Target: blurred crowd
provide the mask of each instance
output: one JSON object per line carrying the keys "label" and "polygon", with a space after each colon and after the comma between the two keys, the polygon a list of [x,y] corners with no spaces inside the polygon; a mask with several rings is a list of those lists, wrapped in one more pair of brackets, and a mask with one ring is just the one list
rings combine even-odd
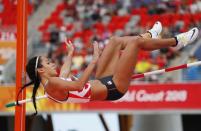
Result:
{"label": "blurred crowd", "polygon": [[[0,31],[9,32],[14,32],[16,31],[17,11],[17,0],[0,0]],[[28,12],[29,16],[34,13],[42,2],[44,0],[28,0]]]}
{"label": "blurred crowd", "polygon": [[[163,33],[160,35],[164,38],[173,36],[181,32],[186,31],[190,28],[196,26],[200,27],[201,13],[201,1],[197,0],[176,0],[172,1],[166,0],[99,0],[63,0],[63,2],[59,5],[43,25],[38,29],[42,33],[41,42],[46,45],[49,50],[48,57],[52,58],[57,64],[61,66],[67,53],[65,48],[64,39],[66,37],[71,40],[72,40],[75,45],[76,49],[73,61],[73,72],[78,75],[81,74],[91,59],[92,49],[91,43],[95,40],[99,42],[102,48],[107,44],[108,40],[112,35],[121,36],[131,36],[146,32],[159,19],[163,25]],[[150,52],[140,51],[138,62],[135,69],[135,73],[142,73],[167,67],[170,60],[176,57],[180,53],[172,48],[166,48]],[[151,81],[157,81],[158,77],[154,77],[148,80]]]}
{"label": "blurred crowd", "polygon": [[[10,59],[14,59],[15,58],[16,50],[16,46],[17,30],[17,2],[19,1],[15,0],[0,0],[0,84],[8,84],[6,83],[5,82],[5,75],[8,76],[9,74],[4,73],[6,67],[9,62]],[[41,4],[42,0],[29,0],[27,4],[28,6],[28,16],[32,16],[32,14],[36,11],[40,4]],[[14,82],[15,80],[14,78],[10,78],[13,79]],[[14,68],[15,68],[15,66],[11,67]]]}
{"label": "blurred crowd", "polygon": [[[182,73],[183,79],[183,80],[188,81],[200,81],[201,79],[200,75],[201,73],[201,67],[199,66],[194,66],[187,69],[184,69]],[[199,60],[194,56],[190,56],[188,60],[188,63],[196,62]]]}

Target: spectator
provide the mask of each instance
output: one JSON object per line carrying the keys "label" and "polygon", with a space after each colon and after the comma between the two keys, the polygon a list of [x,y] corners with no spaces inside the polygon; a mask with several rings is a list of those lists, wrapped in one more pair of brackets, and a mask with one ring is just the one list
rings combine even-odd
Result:
{"label": "spectator", "polygon": [[152,64],[148,61],[144,59],[143,59],[136,64],[135,72],[138,73],[144,73],[151,70],[151,66]]}
{"label": "spectator", "polygon": [[53,28],[50,32],[50,43],[54,45],[57,44],[58,44],[59,40],[59,33],[57,29],[55,28]]}
{"label": "spectator", "polygon": [[4,10],[4,6],[2,2],[2,0],[0,0],[0,12],[1,14]]}

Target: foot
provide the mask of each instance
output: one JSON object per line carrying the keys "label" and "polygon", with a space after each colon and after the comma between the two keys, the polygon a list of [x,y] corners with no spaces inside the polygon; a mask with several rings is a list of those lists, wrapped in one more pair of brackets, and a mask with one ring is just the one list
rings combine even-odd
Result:
{"label": "foot", "polygon": [[199,32],[198,28],[194,27],[196,28],[193,28],[187,32],[182,33],[177,35],[175,38],[177,42],[177,45],[175,46],[178,50],[179,49],[186,46],[187,45],[193,42],[198,36]]}
{"label": "foot", "polygon": [[151,29],[147,31],[151,34],[152,39],[153,38],[158,38],[162,30],[162,25],[160,21],[159,21],[155,22],[155,23]]}

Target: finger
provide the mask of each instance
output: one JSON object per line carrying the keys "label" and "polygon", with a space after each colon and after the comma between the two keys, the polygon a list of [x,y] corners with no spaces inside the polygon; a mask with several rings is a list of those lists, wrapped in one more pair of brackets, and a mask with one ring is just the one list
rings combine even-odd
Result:
{"label": "finger", "polygon": [[65,39],[66,49],[69,49],[70,48],[69,41],[66,36]]}
{"label": "finger", "polygon": [[73,41],[69,40],[69,44],[74,50],[75,46],[72,42]]}
{"label": "finger", "polygon": [[98,44],[98,42],[96,41],[94,41],[93,44]]}
{"label": "finger", "polygon": [[99,53],[98,43],[96,42],[94,42],[94,54],[96,55],[100,54]]}
{"label": "finger", "polygon": [[73,44],[71,40],[70,39],[69,42],[72,46]]}
{"label": "finger", "polygon": [[69,46],[72,46],[70,47],[74,48],[74,45],[70,39],[69,42]]}
{"label": "finger", "polygon": [[69,46],[73,47],[73,43],[69,40]]}
{"label": "finger", "polygon": [[65,39],[65,43],[68,44],[68,40],[66,36]]}
{"label": "finger", "polygon": [[98,42],[96,41],[93,42],[94,47],[98,47]]}
{"label": "finger", "polygon": [[93,45],[94,51],[97,51],[98,49],[98,47],[97,43],[94,43]]}

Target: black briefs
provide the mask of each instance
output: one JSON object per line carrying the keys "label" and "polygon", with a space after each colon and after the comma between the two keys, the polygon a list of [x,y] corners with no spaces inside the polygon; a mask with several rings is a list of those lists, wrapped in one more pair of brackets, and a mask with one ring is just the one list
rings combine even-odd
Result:
{"label": "black briefs", "polygon": [[104,77],[100,79],[99,79],[103,85],[104,84],[107,88],[107,96],[106,100],[115,100],[120,99],[123,95],[124,97],[124,93],[119,92],[116,87],[115,84],[112,79],[114,77],[112,76],[106,76],[108,77]]}

